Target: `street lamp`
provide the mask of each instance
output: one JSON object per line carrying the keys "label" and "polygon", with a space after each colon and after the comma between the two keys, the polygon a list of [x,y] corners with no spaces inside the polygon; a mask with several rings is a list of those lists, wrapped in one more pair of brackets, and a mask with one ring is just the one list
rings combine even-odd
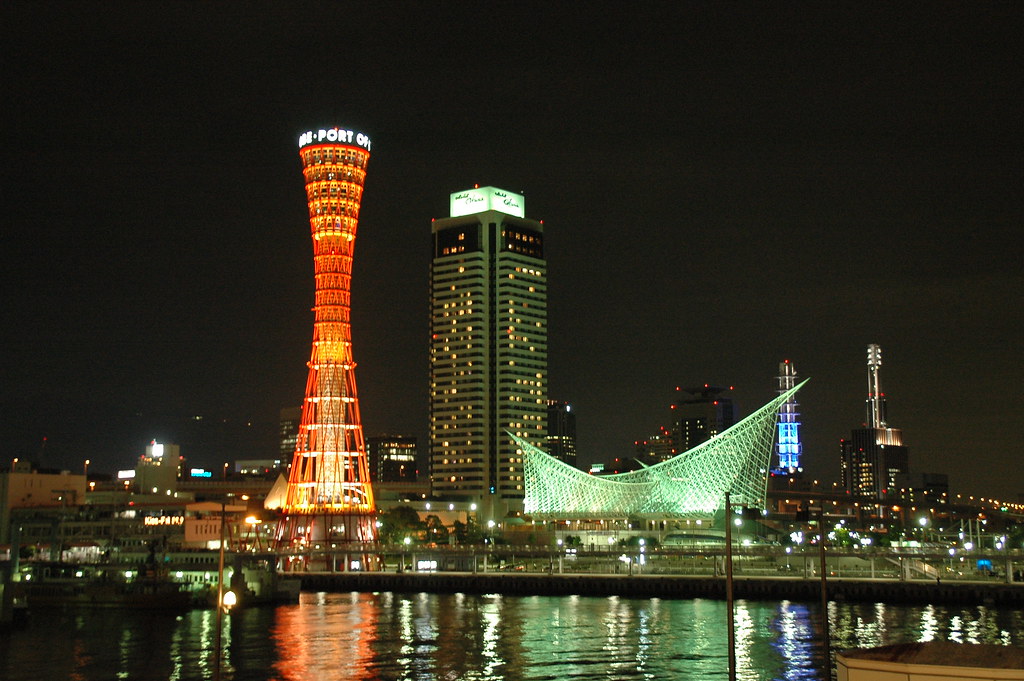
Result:
{"label": "street lamp", "polygon": [[232,591],[224,589],[225,534],[227,501],[226,497],[221,500],[220,519],[220,539],[218,569],[218,583],[216,613],[216,622],[215,681],[220,681],[222,649],[222,627],[223,615],[228,612],[237,602],[236,594]]}
{"label": "street lamp", "polygon": [[403,572],[405,568],[406,552],[408,548],[411,544],[411,537],[407,536],[403,538],[403,550],[401,556],[401,562],[398,568],[398,572]]}

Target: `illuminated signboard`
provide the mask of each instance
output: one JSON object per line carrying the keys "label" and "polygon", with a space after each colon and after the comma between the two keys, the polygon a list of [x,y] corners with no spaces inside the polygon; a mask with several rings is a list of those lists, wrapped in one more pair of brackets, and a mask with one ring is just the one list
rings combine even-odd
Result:
{"label": "illuminated signboard", "polygon": [[143,519],[144,526],[178,526],[184,524],[184,516],[160,516],[156,517],[148,516]]}
{"label": "illuminated signboard", "polygon": [[199,478],[212,478],[212,472],[199,468],[191,468],[190,471],[190,477]]}
{"label": "illuminated signboard", "polygon": [[302,148],[309,145],[320,144],[345,144],[358,146],[370,151],[371,147],[371,140],[366,134],[349,130],[336,128],[305,131],[298,138],[299,147]]}
{"label": "illuminated signboard", "polygon": [[117,474],[118,479],[131,479],[135,477],[136,473],[135,469],[129,469],[125,470],[119,470]]}
{"label": "illuminated signboard", "polygon": [[450,194],[450,217],[456,217],[473,214],[489,210],[494,210],[521,218],[525,217],[524,205],[525,201],[523,195],[517,194],[493,187],[482,187],[457,192]]}

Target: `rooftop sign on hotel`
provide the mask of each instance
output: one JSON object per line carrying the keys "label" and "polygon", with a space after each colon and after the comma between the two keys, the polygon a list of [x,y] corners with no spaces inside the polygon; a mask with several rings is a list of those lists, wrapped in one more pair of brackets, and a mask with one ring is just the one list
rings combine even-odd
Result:
{"label": "rooftop sign on hotel", "polygon": [[522,218],[525,218],[525,201],[522,195],[493,187],[477,187],[472,189],[457,192],[450,194],[450,217],[457,217],[474,214],[490,210],[496,211]]}

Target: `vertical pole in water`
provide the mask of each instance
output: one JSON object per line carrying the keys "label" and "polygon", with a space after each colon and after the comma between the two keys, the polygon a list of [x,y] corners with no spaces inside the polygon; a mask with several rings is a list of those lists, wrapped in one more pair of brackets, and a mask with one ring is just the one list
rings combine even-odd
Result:
{"label": "vertical pole in water", "polygon": [[821,610],[823,638],[825,655],[825,662],[828,668],[831,669],[830,626],[828,614],[828,602],[826,572],[825,537],[826,537],[823,519],[824,515],[823,505],[819,512],[818,520],[819,532],[820,568],[821,598]]}
{"label": "vertical pole in water", "polygon": [[730,492],[726,491],[725,496],[725,532],[726,554],[726,590],[727,612],[728,658],[728,665],[729,681],[736,681],[734,614],[732,547],[732,526]]}
{"label": "vertical pole in water", "polygon": [[223,581],[224,577],[225,529],[226,500],[222,500],[220,519],[220,539],[218,569],[218,583],[216,607],[215,666],[214,681],[220,681],[222,646],[222,625],[224,592]]}

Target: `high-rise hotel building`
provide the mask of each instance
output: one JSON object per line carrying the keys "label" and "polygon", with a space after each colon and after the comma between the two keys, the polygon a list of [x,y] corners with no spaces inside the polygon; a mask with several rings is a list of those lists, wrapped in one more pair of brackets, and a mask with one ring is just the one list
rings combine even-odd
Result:
{"label": "high-rise hotel building", "polygon": [[499,520],[504,514],[521,510],[525,490],[522,456],[508,432],[543,448],[547,434],[547,294],[542,223],[525,218],[523,196],[492,187],[479,187],[450,194],[450,216],[432,222],[430,388],[430,475],[433,494],[481,502],[482,520]]}

